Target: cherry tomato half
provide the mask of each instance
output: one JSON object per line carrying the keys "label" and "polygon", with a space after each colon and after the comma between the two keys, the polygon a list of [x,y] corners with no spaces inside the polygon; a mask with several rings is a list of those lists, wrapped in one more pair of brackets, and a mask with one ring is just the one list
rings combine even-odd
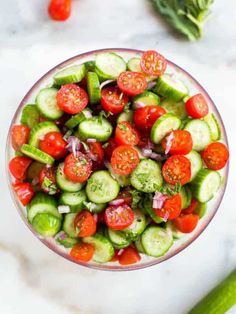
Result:
{"label": "cherry tomato half", "polygon": [[74,182],[82,183],[86,181],[89,177],[92,171],[92,162],[90,158],[86,155],[78,151],[76,156],[75,157],[72,153],[67,156],[64,163],[64,172],[66,176],[70,180]]}
{"label": "cherry tomato half", "polygon": [[90,212],[84,210],[77,214],[76,218],[75,216],[74,225],[75,227],[78,231],[78,236],[81,237],[87,237],[91,236],[96,233],[96,224],[95,220],[93,216]]}
{"label": "cherry tomato half", "polygon": [[92,244],[86,243],[81,242],[74,245],[69,254],[75,261],[84,262],[89,262],[92,258],[94,254],[94,248]]}
{"label": "cherry tomato half", "polygon": [[114,138],[110,138],[107,143],[107,145],[105,149],[105,156],[109,159],[111,158],[112,154],[112,153],[114,150],[118,145],[115,140]]}
{"label": "cherry tomato half", "polygon": [[142,71],[149,75],[154,76],[159,76],[163,74],[164,74],[165,71],[167,66],[167,62],[165,58],[160,54],[157,52],[153,50],[149,50],[149,51],[144,52],[141,58],[141,60],[140,64]]}
{"label": "cherry tomato half", "polygon": [[25,206],[30,202],[34,195],[34,191],[30,183],[26,182],[19,182],[12,185],[12,186],[20,202]]}
{"label": "cherry tomato half", "polygon": [[40,186],[42,190],[50,195],[56,194],[58,191],[56,184],[56,177],[55,168],[53,167],[47,167],[45,166],[41,171],[39,175],[39,180]]}
{"label": "cherry tomato half", "polygon": [[28,143],[30,131],[30,128],[24,125],[15,125],[12,127],[11,134],[11,140],[12,146],[16,151],[20,151],[22,145]]}
{"label": "cherry tomato half", "polygon": [[98,168],[103,164],[104,158],[104,150],[100,142],[96,142],[92,143],[88,143],[89,149],[91,154],[94,156],[96,160],[93,160],[93,169],[97,169]]}
{"label": "cherry tomato half", "polygon": [[138,144],[140,140],[139,134],[136,129],[132,126],[130,122],[126,121],[123,121],[118,123],[115,131],[115,140],[118,145],[123,145],[125,144],[134,146]]}
{"label": "cherry tomato half", "polygon": [[181,211],[181,214],[187,215],[188,214],[192,214],[197,208],[199,204],[197,200],[193,199],[191,200],[191,204],[186,208]]}
{"label": "cherry tomato half", "polygon": [[111,165],[113,170],[116,174],[123,175],[127,175],[131,173],[137,166],[139,162],[139,157],[137,152],[135,149],[128,145],[123,145],[119,146],[113,151],[111,159]]}
{"label": "cherry tomato half", "polygon": [[126,228],[131,225],[134,219],[134,213],[132,209],[126,204],[122,204],[120,205],[114,205],[110,206],[105,209],[104,218],[106,223],[108,227],[114,230],[122,230]]}
{"label": "cherry tomato half", "polygon": [[24,156],[17,156],[13,158],[12,158],[9,163],[9,168],[10,172],[14,177],[16,179],[20,180],[24,180],[26,176],[27,169],[32,162],[32,159],[29,158]]}
{"label": "cherry tomato half", "polygon": [[136,263],[140,261],[141,259],[140,255],[136,249],[134,247],[130,246],[124,249],[123,250],[123,251],[118,257],[119,264],[124,265],[128,265]]}
{"label": "cherry tomato half", "polygon": [[153,209],[156,214],[160,217],[165,218],[169,220],[172,220],[179,216],[181,212],[181,197],[179,193],[175,195],[168,198],[164,203],[162,208],[158,209]]}
{"label": "cherry tomato half", "polygon": [[174,155],[167,159],[162,168],[162,173],[165,181],[170,184],[174,185],[177,183],[181,183],[179,184],[183,185],[189,182],[191,177],[191,164],[189,160],[190,159],[188,159],[182,155]]}
{"label": "cherry tomato half", "polygon": [[71,13],[71,8],[72,0],[50,0],[48,8],[48,13],[51,18],[58,21],[64,21],[68,19]]}
{"label": "cherry tomato half", "polygon": [[166,110],[163,108],[159,106],[154,105],[152,106],[148,106],[135,110],[133,118],[136,127],[142,131],[150,131],[153,125],[157,119],[161,116],[166,113]]}
{"label": "cherry tomato half", "polygon": [[67,144],[67,143],[63,138],[62,134],[59,132],[52,131],[52,132],[47,133],[42,140],[39,141],[39,148],[43,151],[51,156],[56,159],[59,159],[65,156],[67,152],[66,148]]}
{"label": "cherry tomato half", "polygon": [[185,104],[186,110],[189,116],[196,119],[201,118],[202,118],[208,114],[209,110],[206,100],[203,95],[199,93],[200,94],[197,94],[188,99],[186,103]]}
{"label": "cherry tomato half", "polygon": [[228,149],[225,144],[218,142],[212,142],[214,143],[209,144],[202,153],[202,157],[206,165],[209,169],[215,170],[219,170],[223,168],[226,164],[229,158],[229,153]]}
{"label": "cherry tomato half", "polygon": [[195,229],[197,225],[199,220],[199,216],[195,214],[190,214],[186,215],[182,215],[175,219],[174,222],[175,226],[180,232],[184,233],[188,233],[192,232]]}
{"label": "cherry tomato half", "polygon": [[123,189],[122,189],[119,193],[117,197],[117,199],[122,199],[127,205],[131,205],[132,203],[132,195],[130,191],[130,188],[128,187]]}
{"label": "cherry tomato half", "polygon": [[127,103],[128,103],[129,99],[126,95],[121,92],[118,87],[116,87],[110,86],[112,87],[107,87],[102,89],[101,96],[101,102],[103,109],[115,115],[123,111],[124,108]]}
{"label": "cherry tomato half", "polygon": [[[190,133],[188,131],[184,130],[174,130],[176,131],[172,131],[173,137],[173,141],[172,139],[171,146],[169,152],[169,154],[174,155],[183,155],[187,154],[192,150],[193,144],[192,137]],[[162,140],[161,144],[164,150],[166,150],[167,137],[166,137]]]}
{"label": "cherry tomato half", "polygon": [[118,87],[119,87],[121,91],[130,96],[135,96],[144,92],[147,87],[147,82],[146,78],[144,74],[140,72],[136,72],[126,71],[120,74],[117,80]]}

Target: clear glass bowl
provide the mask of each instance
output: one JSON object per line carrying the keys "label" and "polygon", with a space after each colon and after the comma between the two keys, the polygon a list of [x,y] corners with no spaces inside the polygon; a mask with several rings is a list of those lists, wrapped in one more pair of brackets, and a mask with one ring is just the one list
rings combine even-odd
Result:
{"label": "clear glass bowl", "polygon": [[[141,55],[143,51],[131,49],[114,49],[112,48],[93,51],[78,55],[60,64],[49,71],[33,85],[21,102],[12,120],[8,135],[6,146],[6,169],[9,187],[10,189],[12,198],[18,211],[24,222],[35,236],[50,249],[59,255],[75,263],[91,268],[103,270],[118,271],[124,271],[140,269],[158,264],[172,257],[182,251],[188,246],[203,232],[214,216],[221,203],[226,187],[228,175],[228,164],[221,172],[223,180],[222,185],[216,196],[208,204],[208,209],[206,214],[200,221],[196,229],[190,234],[185,235],[181,239],[177,240],[168,252],[163,256],[159,258],[155,258],[144,255],[139,263],[128,266],[121,266],[117,263],[112,263],[100,264],[92,262],[84,263],[75,262],[68,254],[69,250],[56,244],[55,240],[50,238],[44,238],[35,232],[31,225],[27,222],[26,208],[20,204],[11,187],[12,179],[8,170],[8,163],[14,152],[10,144],[10,134],[12,126],[19,123],[21,112],[25,104],[30,103],[34,103],[37,92],[42,88],[52,83],[52,76],[59,70],[67,66],[78,63],[82,63],[94,59],[95,54],[102,52],[114,51],[121,55],[125,60]],[[190,94],[194,94],[199,92],[203,94],[207,100],[211,111],[215,114],[220,123],[222,134],[222,141],[228,145],[227,137],[224,125],[219,113],[214,103],[203,87],[189,74],[184,70],[169,60],[168,62],[167,72],[172,73],[184,82],[189,89]]]}

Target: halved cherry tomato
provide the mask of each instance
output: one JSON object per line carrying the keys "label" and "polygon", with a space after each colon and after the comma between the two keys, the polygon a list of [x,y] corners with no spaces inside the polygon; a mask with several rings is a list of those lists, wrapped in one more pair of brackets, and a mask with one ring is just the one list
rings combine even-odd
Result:
{"label": "halved cherry tomato", "polygon": [[[187,154],[191,151],[193,146],[192,137],[190,133],[188,131],[184,130],[174,130],[173,132],[172,130],[173,138],[171,144],[170,151],[169,149],[169,154],[174,155],[183,155]],[[161,144],[164,150],[166,150],[167,137],[166,137],[162,140]]]}
{"label": "halved cherry tomato", "polygon": [[34,191],[30,183],[26,182],[19,182],[12,185],[12,186],[17,195],[18,198],[21,203],[25,206],[30,202],[34,195]]}
{"label": "halved cherry tomato", "polygon": [[189,233],[193,231],[196,227],[198,223],[199,219],[199,216],[195,214],[188,214],[186,215],[182,215],[175,219],[174,222],[175,225],[178,230],[183,233]]}
{"label": "halved cherry tomato", "polygon": [[43,151],[51,156],[56,159],[59,159],[65,156],[67,152],[66,148],[67,144],[67,143],[63,138],[62,134],[59,132],[52,131],[52,132],[47,133],[42,140],[39,141],[39,148]]}
{"label": "halved cherry tomato", "polygon": [[197,200],[193,199],[191,200],[191,204],[186,208],[181,211],[181,214],[187,215],[185,214],[191,214],[195,211],[199,204]]}
{"label": "halved cherry tomato", "polygon": [[89,177],[92,171],[92,162],[90,158],[86,155],[78,151],[76,156],[75,157],[72,153],[67,156],[64,163],[64,172],[65,174],[71,181],[81,183],[86,181]]}
{"label": "halved cherry tomato", "polygon": [[153,76],[159,76],[163,74],[164,74],[165,71],[167,66],[167,62],[165,58],[160,54],[157,52],[153,50],[149,50],[149,51],[144,52],[142,56],[141,55],[141,60],[140,65],[142,70],[147,74]]}
{"label": "halved cherry tomato", "polygon": [[24,125],[15,125],[12,127],[11,134],[11,140],[12,146],[16,151],[20,151],[22,145],[28,143],[30,131],[30,128]]}
{"label": "halved cherry tomato", "polygon": [[128,265],[136,263],[140,261],[141,259],[141,258],[138,252],[134,247],[130,246],[126,248],[124,248],[122,253],[118,256],[119,264],[124,265]]}
{"label": "halved cherry tomato", "polygon": [[113,151],[111,159],[111,165],[114,172],[120,175],[127,175],[131,173],[137,166],[139,162],[139,157],[137,152],[135,149],[128,145],[122,145],[120,146],[119,146]]}
{"label": "halved cherry tomato", "polygon": [[114,150],[118,145],[115,140],[114,138],[110,138],[107,143],[107,145],[105,149],[105,154],[108,159],[110,159],[112,155],[112,153]]}
{"label": "halved cherry tomato", "polygon": [[127,205],[131,205],[132,203],[132,195],[129,188],[124,188],[124,189],[120,191],[117,197],[117,199],[122,199]]}
{"label": "halved cherry tomato", "polygon": [[111,86],[112,87],[107,87],[102,89],[101,96],[101,102],[103,109],[115,115],[123,111],[124,108],[127,103],[128,103],[129,99],[125,94],[123,94],[119,88]]}
{"label": "halved cherry tomato", "polygon": [[142,131],[150,131],[153,125],[157,119],[161,116],[166,113],[166,110],[163,108],[159,106],[154,105],[152,106],[148,106],[141,108],[137,108],[139,109],[135,110],[133,119],[136,126],[136,127]]}
{"label": "halved cherry tomato", "polygon": [[73,84],[64,84],[60,89],[57,94],[57,103],[60,108],[60,109],[69,114],[76,114],[80,112],[87,106],[88,102],[88,96],[86,92],[82,88],[77,85]]}
{"label": "halved cherry tomato", "polygon": [[24,156],[17,156],[13,158],[12,158],[9,163],[9,169],[11,173],[14,177],[15,178],[19,180],[24,180],[26,176],[26,173],[27,169],[32,162],[32,159],[29,158]]}
{"label": "halved cherry tomato", "polygon": [[174,155],[167,159],[162,168],[162,173],[165,181],[170,184],[174,185],[177,183],[181,183],[179,184],[183,185],[189,182],[191,177],[191,164],[189,160],[190,159],[188,159],[182,155]]}
{"label": "halved cherry tomato", "polygon": [[49,167],[45,166],[41,171],[39,175],[39,181],[41,189],[45,192],[51,195],[56,194],[58,190],[56,184],[56,177],[55,168],[53,167]]}
{"label": "halved cherry tomato", "polygon": [[122,230],[126,228],[131,225],[134,219],[134,213],[132,209],[126,204],[122,204],[120,205],[114,205],[110,206],[105,209],[104,218],[106,223],[108,227],[114,230]]}
{"label": "halved cherry tomato", "polygon": [[126,71],[120,74],[117,80],[118,87],[119,87],[121,91],[130,96],[134,96],[142,93],[147,87],[147,82],[146,78],[144,74],[140,72],[136,72]]}
{"label": "halved cherry tomato", "polygon": [[219,170],[223,168],[226,164],[229,158],[229,153],[228,149],[225,144],[218,142],[212,142],[214,143],[209,144],[202,153],[202,157],[206,165],[209,169],[215,170]]}
{"label": "halved cherry tomato", "polygon": [[118,123],[115,131],[115,140],[118,145],[123,145],[125,144],[134,146],[138,144],[140,140],[139,134],[136,129],[132,126],[130,122],[126,121],[123,121]]}
{"label": "halved cherry tomato", "polygon": [[100,167],[103,163],[104,159],[104,150],[100,142],[96,142],[92,143],[88,143],[89,148],[90,152],[96,159],[97,160],[93,160],[93,168],[96,169]]}
{"label": "halved cherry tomato", "polygon": [[186,103],[185,104],[186,110],[189,116],[196,119],[201,118],[202,118],[208,114],[209,110],[206,100],[203,95],[199,93],[200,94],[197,94],[188,99]]}
{"label": "halved cherry tomato", "polygon": [[64,21],[68,19],[71,13],[71,8],[72,0],[50,0],[48,8],[48,13],[51,18],[58,21]]}
{"label": "halved cherry tomato", "polygon": [[179,193],[175,195],[168,198],[164,203],[162,208],[160,209],[153,209],[156,214],[160,217],[170,220],[172,220],[176,218],[180,215],[181,211],[181,197]]}
{"label": "halved cherry tomato", "polygon": [[81,242],[74,245],[69,254],[74,260],[81,262],[89,262],[92,258],[94,254],[94,248],[92,244],[86,243]]}
{"label": "halved cherry tomato", "polygon": [[77,214],[76,218],[75,216],[74,225],[75,227],[78,231],[78,236],[81,237],[87,237],[92,235],[96,233],[96,224],[95,220],[93,216],[90,212],[84,210]]}
{"label": "halved cherry tomato", "polygon": [[119,258],[118,253],[119,255],[119,250],[117,249],[115,249],[115,252],[111,260],[109,261],[114,262],[118,261]]}

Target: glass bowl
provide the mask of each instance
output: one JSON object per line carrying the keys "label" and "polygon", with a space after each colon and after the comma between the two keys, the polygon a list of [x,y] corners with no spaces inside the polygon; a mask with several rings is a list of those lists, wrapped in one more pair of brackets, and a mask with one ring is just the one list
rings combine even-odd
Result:
{"label": "glass bowl", "polygon": [[[36,95],[39,89],[51,84],[52,82],[52,76],[59,70],[75,63],[81,63],[94,59],[95,54],[102,52],[114,51],[122,56],[126,61],[132,57],[139,56],[143,51],[131,49],[110,48],[112,49],[105,49],[92,51],[78,55],[67,60],[53,68],[35,83],[22,100],[12,120],[8,135],[6,146],[6,167],[8,182],[12,198],[18,211],[24,222],[34,235],[51,250],[70,261],[87,267],[101,270],[122,271],[135,270],[155,265],[164,261],[172,257],[180,252],[190,245],[205,229],[216,213],[222,200],[226,187],[228,175],[228,164],[221,172],[222,176],[224,179],[221,187],[217,194],[208,204],[208,211],[200,221],[196,229],[191,233],[186,235],[174,242],[174,244],[168,252],[163,257],[155,258],[144,255],[139,263],[127,266],[121,266],[117,263],[113,263],[99,264],[94,262],[84,263],[75,262],[68,254],[68,249],[66,249],[62,246],[57,245],[54,239],[50,238],[44,238],[35,232],[31,225],[27,222],[26,208],[22,206],[16,197],[11,187],[12,180],[8,170],[8,163],[14,152],[10,144],[10,134],[12,126],[20,122],[19,121],[21,112],[25,104],[30,103],[34,103]],[[222,141],[228,145],[226,133],[223,122],[215,105],[210,97],[202,86],[188,73],[180,67],[168,60],[167,72],[173,73],[184,82],[189,89],[190,94],[192,95],[199,92],[203,94],[207,100],[210,109],[216,116],[220,124],[222,132]]]}

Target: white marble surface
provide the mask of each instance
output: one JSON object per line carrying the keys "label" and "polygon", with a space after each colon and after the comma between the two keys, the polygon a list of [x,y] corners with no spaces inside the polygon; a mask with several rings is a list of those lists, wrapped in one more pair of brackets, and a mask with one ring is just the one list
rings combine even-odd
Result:
{"label": "white marble surface", "polygon": [[[0,101],[1,105],[0,124],[0,168],[2,175],[0,182],[1,216],[0,221],[0,314],[42,313],[57,314],[108,314],[113,313],[142,314],[185,314],[190,307],[230,271],[236,266],[236,217],[235,206],[236,160],[235,88],[236,76],[236,6],[234,0],[216,1],[213,7],[214,14],[205,29],[205,38],[201,41],[193,44],[172,36],[160,18],[153,14],[149,3],[145,0],[80,0],[74,1],[73,15],[70,21],[61,24],[50,21],[45,13],[46,0],[9,0],[1,2],[0,19]],[[183,252],[170,260],[155,267],[134,272],[112,273],[91,270],[79,267],[60,258],[43,246],[27,229],[18,215],[11,200],[6,183],[4,164],[4,148],[8,126],[21,98],[36,80],[50,68],[63,60],[81,52],[102,47],[126,47],[146,49],[153,48],[159,50],[170,59],[187,69],[208,91],[217,105],[225,122],[229,138],[232,158],[228,187],[220,209],[208,228],[194,243]]]}

